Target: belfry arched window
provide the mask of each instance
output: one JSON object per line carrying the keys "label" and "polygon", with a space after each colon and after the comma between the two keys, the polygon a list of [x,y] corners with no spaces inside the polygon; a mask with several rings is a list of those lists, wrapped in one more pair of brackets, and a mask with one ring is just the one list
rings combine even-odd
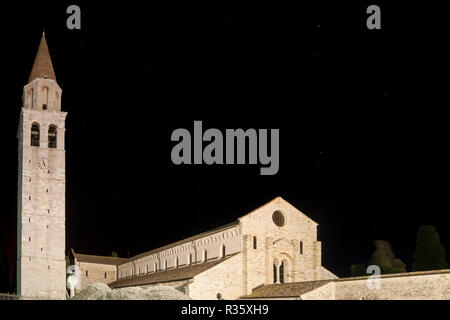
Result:
{"label": "belfry arched window", "polygon": [[40,145],[40,127],[38,123],[33,123],[31,129],[31,146],[34,146],[39,147]]}
{"label": "belfry arched window", "polygon": [[48,135],[48,148],[57,148],[57,127],[53,125],[51,125],[49,126]]}

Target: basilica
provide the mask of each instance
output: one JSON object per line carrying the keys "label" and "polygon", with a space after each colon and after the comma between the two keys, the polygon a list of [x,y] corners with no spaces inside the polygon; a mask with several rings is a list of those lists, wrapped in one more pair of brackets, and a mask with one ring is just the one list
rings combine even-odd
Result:
{"label": "basilica", "polygon": [[215,299],[219,297],[226,299],[234,299],[251,294],[254,289],[263,285],[336,279],[337,277],[321,265],[321,242],[317,240],[317,224],[282,198],[278,197],[264,205],[226,225],[138,255],[129,259],[83,255],[71,250],[71,258],[74,264],[79,266],[81,270],[82,288],[91,283],[99,281],[107,283],[111,288],[120,288],[134,286],[168,285],[178,289],[194,299]]}
{"label": "basilica", "polygon": [[[173,287],[195,299],[419,299],[450,299],[450,270],[443,270],[387,275],[383,275],[378,279],[381,283],[376,290],[370,290],[367,285],[368,277],[339,278],[322,266],[322,244],[317,238],[317,223],[281,197],[277,197],[258,208],[225,225],[129,258],[106,257],[80,253],[73,249],[69,250],[70,264],[79,268],[80,290],[95,282],[104,282],[112,288],[143,287],[163,285]],[[66,284],[66,216],[65,195],[66,191],[65,162],[65,121],[67,114],[61,107],[62,90],[57,82],[44,33],[27,83],[23,89],[23,102],[20,115],[18,133],[18,203],[17,262],[17,294],[26,299],[66,299],[68,294]]]}

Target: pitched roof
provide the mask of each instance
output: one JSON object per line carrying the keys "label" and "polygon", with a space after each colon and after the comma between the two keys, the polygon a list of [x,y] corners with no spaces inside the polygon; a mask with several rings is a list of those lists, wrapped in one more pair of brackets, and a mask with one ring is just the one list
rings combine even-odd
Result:
{"label": "pitched roof", "polygon": [[51,59],[50,55],[45,36],[45,33],[43,33],[37,53],[34,62],[28,81],[29,84],[32,81],[37,78],[43,78],[52,79],[56,81],[56,78]]}
{"label": "pitched roof", "polygon": [[94,263],[98,264],[115,265],[119,265],[129,260],[125,258],[114,257],[104,256],[91,255],[75,253],[72,248],[72,253],[76,260],[79,262]]}
{"label": "pitched roof", "polygon": [[128,260],[134,260],[154,254],[165,250],[171,248],[175,247],[179,245],[187,243],[207,236],[227,229],[239,224],[239,221],[235,221],[230,223],[202,233],[196,235],[164,246],[148,251],[132,257]]}
{"label": "pitched roof", "polygon": [[296,282],[292,283],[276,284],[265,285],[257,288],[253,290],[251,294],[242,298],[244,299],[249,299],[272,298],[299,297],[304,294],[320,287],[332,281],[333,280],[317,280],[319,281]]}
{"label": "pitched roof", "polygon": [[235,253],[225,258],[221,258],[213,260],[207,262],[199,263],[187,266],[183,266],[169,269],[165,271],[160,271],[149,274],[141,275],[118,280],[108,284],[112,288],[116,288],[134,286],[138,286],[157,283],[162,283],[172,281],[186,280],[191,279],[197,275],[227,260],[238,253]]}
{"label": "pitched roof", "polygon": [[275,202],[283,202],[286,204],[287,204],[300,213],[304,218],[317,225],[319,224],[302,212],[280,196],[277,196],[277,197],[262,205],[257,208],[238,218],[239,221],[243,218],[253,213],[258,211],[267,206]]}

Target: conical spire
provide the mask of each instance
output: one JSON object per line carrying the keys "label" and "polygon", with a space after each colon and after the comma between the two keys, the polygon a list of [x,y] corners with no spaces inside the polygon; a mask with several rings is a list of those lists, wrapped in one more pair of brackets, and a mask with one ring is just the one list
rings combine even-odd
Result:
{"label": "conical spire", "polygon": [[43,78],[52,79],[56,81],[56,78],[51,59],[45,36],[45,32],[43,32],[42,36],[38,50],[32,69],[31,73],[28,80],[28,84],[32,81],[37,78]]}

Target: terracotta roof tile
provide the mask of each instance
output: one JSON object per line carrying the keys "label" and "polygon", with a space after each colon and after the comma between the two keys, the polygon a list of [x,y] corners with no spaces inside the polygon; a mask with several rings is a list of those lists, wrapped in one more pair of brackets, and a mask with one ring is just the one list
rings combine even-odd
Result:
{"label": "terracotta roof tile", "polygon": [[187,266],[181,266],[177,268],[172,268],[165,271],[160,271],[148,274],[136,276],[118,280],[108,284],[111,288],[115,288],[144,285],[158,283],[162,283],[172,281],[187,280],[192,278],[201,273],[217,265],[233,256],[237,254],[237,253],[224,258],[217,259],[202,263],[199,263]]}
{"label": "terracotta roof tile", "polygon": [[253,290],[253,292],[249,295],[242,298],[244,299],[274,298],[293,297],[299,297],[304,294],[315,289],[320,287],[332,281],[333,280],[317,280],[319,281],[296,282],[292,283],[276,284],[272,284],[259,287]]}
{"label": "terracotta roof tile", "polygon": [[222,231],[235,226],[239,224],[239,221],[235,221],[230,223],[214,229],[204,232],[188,238],[160,247],[140,254],[132,257],[129,259],[130,261],[139,259],[165,250],[168,249],[175,247],[179,245],[187,243],[215,233],[218,232]]}
{"label": "terracotta roof tile", "polygon": [[51,59],[49,51],[44,33],[43,33],[37,53],[34,62],[31,73],[28,80],[28,84],[32,81],[37,78],[45,78],[52,79],[56,81],[56,78]]}
{"label": "terracotta roof tile", "polygon": [[115,265],[119,265],[129,260],[125,258],[114,257],[104,256],[88,255],[84,254],[74,253],[74,257],[76,258],[78,262],[95,263],[100,264]]}

